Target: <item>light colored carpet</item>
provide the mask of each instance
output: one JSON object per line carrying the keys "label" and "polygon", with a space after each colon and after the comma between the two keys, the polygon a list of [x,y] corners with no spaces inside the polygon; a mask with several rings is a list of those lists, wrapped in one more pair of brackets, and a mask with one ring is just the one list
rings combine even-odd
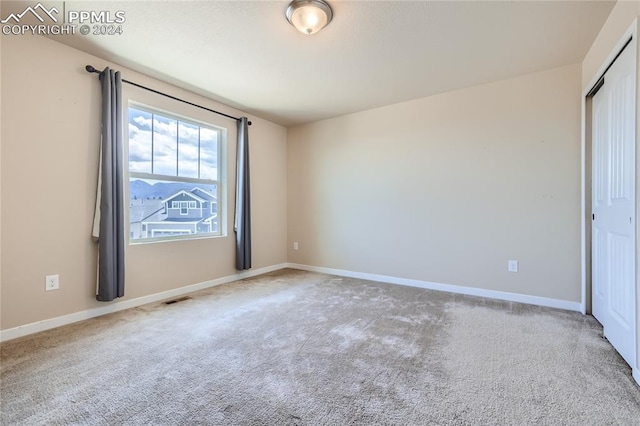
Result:
{"label": "light colored carpet", "polygon": [[533,425],[640,425],[640,388],[632,380],[629,368],[601,336],[602,329],[594,319],[577,313],[292,270],[285,270],[195,293],[192,299],[169,305],[157,303],[11,341],[1,344],[1,417],[2,425],[193,425]]}

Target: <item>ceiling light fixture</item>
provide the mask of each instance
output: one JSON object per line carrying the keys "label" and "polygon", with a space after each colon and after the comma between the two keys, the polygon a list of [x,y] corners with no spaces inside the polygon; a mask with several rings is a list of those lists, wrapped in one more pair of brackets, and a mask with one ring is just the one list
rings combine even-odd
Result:
{"label": "ceiling light fixture", "polygon": [[333,15],[332,8],[323,0],[293,0],[289,5],[286,11],[287,20],[299,31],[305,34],[311,35],[319,31],[331,22]]}

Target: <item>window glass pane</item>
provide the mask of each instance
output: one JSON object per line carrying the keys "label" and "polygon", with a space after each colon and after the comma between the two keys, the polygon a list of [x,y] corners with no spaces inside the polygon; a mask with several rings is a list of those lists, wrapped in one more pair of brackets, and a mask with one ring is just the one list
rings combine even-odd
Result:
{"label": "window glass pane", "polygon": [[[201,126],[191,121],[183,121],[169,113],[155,113],[140,107],[129,107],[129,120],[130,223],[129,235],[132,242],[158,238],[185,239],[203,234],[220,235],[218,212],[225,210],[219,207],[217,182],[219,178],[218,151],[220,147],[220,130]],[[156,178],[148,179],[155,174]]]}
{"label": "window glass pane", "polygon": [[178,176],[194,178],[198,178],[198,161],[199,149],[198,145],[199,127],[188,123],[179,122],[178,129]]}
{"label": "window glass pane", "polygon": [[215,130],[202,127],[200,130],[200,178],[205,179],[218,180],[218,160],[217,156],[218,148],[218,132]]}
{"label": "window glass pane", "polygon": [[177,120],[172,119],[155,114],[153,116],[153,173],[172,176],[177,176]]}
{"label": "window glass pane", "polygon": [[[163,180],[142,179],[133,177],[130,180],[130,212],[129,216],[131,241],[153,238],[198,234],[219,233],[218,216],[206,207],[213,204],[217,205],[217,186],[213,184],[192,183]],[[198,208],[199,202],[203,203],[203,208]]]}
{"label": "window glass pane", "polygon": [[129,171],[134,172],[152,173],[152,168],[151,163],[152,159],[151,154],[152,145],[151,124],[152,114],[150,113],[133,108],[129,108],[129,113],[128,117],[129,121]]}

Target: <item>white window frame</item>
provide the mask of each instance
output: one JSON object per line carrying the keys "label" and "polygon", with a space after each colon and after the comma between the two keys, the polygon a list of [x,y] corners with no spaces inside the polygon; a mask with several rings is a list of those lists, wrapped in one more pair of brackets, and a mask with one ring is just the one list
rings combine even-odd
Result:
{"label": "white window frame", "polygon": [[[129,99],[124,106],[124,113],[127,118],[125,129],[125,151],[126,183],[133,179],[144,179],[168,182],[174,182],[191,183],[195,185],[216,185],[216,199],[226,201],[226,175],[226,139],[227,129],[219,125],[181,114],[154,107]],[[217,174],[216,179],[209,179],[191,178],[150,173],[134,172],[129,170],[129,154],[128,150],[129,142],[129,108],[133,108],[191,125],[214,130],[217,136],[216,147],[217,163]],[[226,237],[226,219],[220,218],[217,232],[205,232],[180,235],[156,237],[148,235],[148,231],[142,233],[142,237],[135,239],[129,237],[129,244],[143,244],[157,242],[209,238]],[[190,209],[198,209],[198,201],[180,201],[186,204],[187,214],[180,211],[180,215],[187,216]],[[125,193],[129,198],[129,185],[126,185]],[[127,219],[130,212],[130,208],[126,211]],[[172,205],[167,207],[172,208],[176,201],[172,201]],[[177,144],[179,139],[178,135],[176,139]]]}

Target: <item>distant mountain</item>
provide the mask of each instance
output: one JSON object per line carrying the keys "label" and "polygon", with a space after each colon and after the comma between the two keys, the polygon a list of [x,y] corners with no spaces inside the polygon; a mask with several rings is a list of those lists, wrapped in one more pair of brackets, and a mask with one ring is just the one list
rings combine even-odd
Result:
{"label": "distant mountain", "polygon": [[131,181],[129,189],[131,199],[151,199],[158,198],[165,199],[170,197],[181,190],[190,191],[194,188],[197,187],[215,194],[216,189],[214,185],[200,185],[192,183],[164,182],[158,182],[154,184],[150,184],[145,181],[136,179]]}

